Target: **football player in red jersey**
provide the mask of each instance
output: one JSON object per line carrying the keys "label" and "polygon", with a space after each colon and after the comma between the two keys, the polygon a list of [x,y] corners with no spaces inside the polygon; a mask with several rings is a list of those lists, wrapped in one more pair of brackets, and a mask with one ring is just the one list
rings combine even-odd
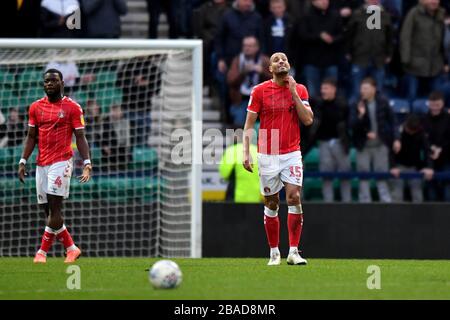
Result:
{"label": "football player in red jersey", "polygon": [[279,247],[279,220],[278,215],[280,190],[285,187],[288,210],[288,228],[290,249],[286,262],[291,265],[303,265],[308,262],[300,256],[298,249],[303,222],[303,212],[301,204],[301,190],[303,179],[303,171],[302,158],[300,150],[300,121],[307,126],[313,123],[313,113],[309,105],[307,89],[302,84],[297,84],[293,77],[289,75],[290,66],[287,56],[279,51],[271,56],[269,70],[272,74],[273,78],[254,87],[250,98],[244,132],[244,157],[243,164],[246,170],[252,172],[253,163],[249,151],[249,143],[252,139],[254,125],[259,115],[260,125],[258,133],[258,166],[260,178],[260,189],[265,198],[264,219],[265,228],[270,250],[270,259],[268,265],[278,265],[282,262]]}
{"label": "football player in red jersey", "polygon": [[89,156],[89,146],[85,137],[83,112],[80,106],[73,100],[63,95],[64,82],[61,72],[55,69],[49,69],[44,74],[44,85],[45,97],[32,103],[29,110],[28,133],[19,166],[18,173],[20,181],[25,184],[26,168],[26,161],[32,153],[37,142],[38,152],[36,174],[36,185],[38,202],[45,211],[47,217],[47,221],[40,248],[34,258],[34,263],[46,263],[46,256],[55,238],[62,242],[67,252],[65,263],[72,263],[80,256],[81,251],[75,244],[64,223],[61,211],[63,199],[68,198],[71,177],[73,169],[72,159],[73,153],[71,146],[72,134],[75,133],[77,147],[84,161],[84,166],[82,174],[78,180],[83,183],[91,179],[92,166]]}

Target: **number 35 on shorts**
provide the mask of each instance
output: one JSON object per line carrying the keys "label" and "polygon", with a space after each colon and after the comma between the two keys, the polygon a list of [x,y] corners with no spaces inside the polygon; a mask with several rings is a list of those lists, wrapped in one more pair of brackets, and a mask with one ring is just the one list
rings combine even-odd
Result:
{"label": "number 35 on shorts", "polygon": [[295,166],[290,166],[289,169],[290,173],[290,177],[302,178],[302,167],[297,165]]}

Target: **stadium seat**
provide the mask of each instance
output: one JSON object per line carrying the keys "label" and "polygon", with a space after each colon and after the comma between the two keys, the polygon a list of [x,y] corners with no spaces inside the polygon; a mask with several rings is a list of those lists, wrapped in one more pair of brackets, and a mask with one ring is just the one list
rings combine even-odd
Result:
{"label": "stadium seat", "polygon": [[408,114],[410,111],[410,105],[408,101],[409,100],[401,99],[394,99],[396,98],[389,100],[390,105],[395,113],[398,114]]}
{"label": "stadium seat", "polygon": [[9,71],[1,70],[0,68],[0,89],[11,89],[14,87],[15,79],[14,74],[7,72]]}
{"label": "stadium seat", "polygon": [[9,166],[13,161],[13,156],[11,152],[10,148],[0,148],[0,166],[2,169],[2,171],[6,171],[5,168],[5,166]]}
{"label": "stadium seat", "polygon": [[412,111],[413,113],[424,114],[428,112],[428,100],[426,99],[417,99],[413,101],[412,106]]}
{"label": "stadium seat", "polygon": [[311,149],[303,159],[305,170],[308,170],[313,171],[318,170],[319,160],[319,151],[318,147],[315,147]]}
{"label": "stadium seat", "polygon": [[158,155],[156,150],[152,148],[143,148],[135,147],[133,150],[132,158],[133,158],[132,164],[132,168],[130,169],[152,169],[156,167],[158,163]]}
{"label": "stadium seat", "polygon": [[102,112],[103,114],[107,114],[108,113],[110,108],[112,104],[117,104],[121,105],[122,103],[122,92],[120,89],[114,88],[105,88],[96,92],[96,99],[102,108]]}
{"label": "stadium seat", "polygon": [[160,188],[158,180],[154,177],[101,177],[96,180],[98,191],[99,199],[110,202],[115,202],[124,203],[132,201],[137,202],[144,202],[148,203],[156,201],[158,188]]}
{"label": "stadium seat", "polygon": [[95,74],[95,81],[94,81],[88,85],[90,89],[95,91],[99,89],[100,88],[105,88],[109,87],[110,88],[115,86],[117,78],[117,73],[113,71],[101,71]]}
{"label": "stadium seat", "polygon": [[20,88],[36,87],[36,86],[44,84],[43,83],[43,74],[42,70],[29,69],[25,69],[21,74],[19,74],[18,80]]}

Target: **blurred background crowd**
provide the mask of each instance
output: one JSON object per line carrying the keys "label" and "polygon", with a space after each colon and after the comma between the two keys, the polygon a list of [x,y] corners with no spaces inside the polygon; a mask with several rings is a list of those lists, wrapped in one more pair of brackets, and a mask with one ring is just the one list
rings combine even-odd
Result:
{"label": "blurred background crowd", "polygon": [[[377,199],[384,202],[411,200],[415,202],[430,201],[450,201],[450,187],[448,178],[436,179],[436,173],[450,172],[450,80],[449,76],[450,48],[450,0],[217,0],[146,0],[148,18],[147,38],[159,38],[160,18],[163,13],[168,27],[167,38],[184,39],[194,38],[203,40],[204,77],[205,93],[214,100],[221,112],[221,122],[227,126],[242,127],[245,120],[247,103],[253,86],[271,77],[267,70],[271,53],[282,51],[289,57],[293,76],[307,87],[316,120],[312,127],[302,128],[302,149],[305,157],[312,150],[318,153],[318,171],[323,172],[374,172],[389,173],[389,178],[376,180]],[[0,37],[83,38],[121,38],[121,19],[127,12],[127,0],[2,0],[0,15]],[[337,174],[340,184],[338,194],[331,176],[323,179],[322,194],[324,201],[352,201],[351,180]],[[1,131],[5,137],[11,130],[6,127],[21,125],[14,110],[6,116],[0,114]],[[132,125],[121,123],[116,129],[117,135],[126,145],[130,135],[120,133],[135,129],[138,119],[145,122],[145,117],[131,117]],[[360,179],[357,193],[359,202],[373,201],[369,180]],[[67,19],[74,19],[74,12],[81,16],[81,29],[71,29],[66,26]],[[124,118],[120,105],[112,108],[112,120]],[[93,78],[77,75],[78,83],[89,83]],[[8,144],[23,139],[23,133],[8,139]],[[134,81],[146,87],[148,79],[142,78]],[[413,173],[408,179],[396,179],[405,173]],[[372,5],[378,6],[376,12],[369,10]]]}

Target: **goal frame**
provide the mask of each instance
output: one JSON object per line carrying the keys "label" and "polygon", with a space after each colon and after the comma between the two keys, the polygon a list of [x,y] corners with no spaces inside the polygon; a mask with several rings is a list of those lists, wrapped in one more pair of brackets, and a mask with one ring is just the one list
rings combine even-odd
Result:
{"label": "goal frame", "polygon": [[202,103],[203,87],[202,40],[165,40],[161,39],[149,40],[119,39],[110,40],[100,39],[39,39],[7,38],[5,39],[0,39],[0,48],[19,49],[55,49],[59,48],[78,49],[145,49],[192,50],[192,67],[193,83],[192,87],[191,126],[192,130],[191,135],[192,147],[190,193],[191,222],[190,245],[190,258],[202,258],[202,194],[201,185],[202,163]]}

